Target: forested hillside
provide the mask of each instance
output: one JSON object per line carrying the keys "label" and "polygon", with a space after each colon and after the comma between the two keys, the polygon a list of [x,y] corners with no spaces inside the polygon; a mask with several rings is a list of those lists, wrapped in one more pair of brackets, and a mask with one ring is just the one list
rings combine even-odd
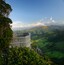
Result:
{"label": "forested hillside", "polygon": [[[32,48],[37,52],[40,54],[40,52],[42,52],[41,55],[43,56],[47,56],[49,58],[55,63],[59,65],[64,64],[63,60],[64,62],[64,26],[37,26],[39,27],[35,27],[28,30],[18,31],[17,30],[17,34],[25,32],[27,32],[31,33],[32,44]],[[39,48],[40,51],[38,51]]]}

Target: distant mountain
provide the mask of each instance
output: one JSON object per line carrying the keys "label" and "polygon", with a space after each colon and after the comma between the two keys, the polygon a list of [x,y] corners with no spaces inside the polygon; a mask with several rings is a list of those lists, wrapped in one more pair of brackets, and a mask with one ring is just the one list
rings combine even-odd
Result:
{"label": "distant mountain", "polygon": [[46,26],[40,25],[39,26],[27,27],[18,28],[14,28],[13,31],[20,31],[24,30],[29,31],[33,30],[34,31],[38,30],[39,31],[43,30],[44,31],[56,30],[60,29],[58,30],[63,30],[64,29],[64,25],[50,25]]}

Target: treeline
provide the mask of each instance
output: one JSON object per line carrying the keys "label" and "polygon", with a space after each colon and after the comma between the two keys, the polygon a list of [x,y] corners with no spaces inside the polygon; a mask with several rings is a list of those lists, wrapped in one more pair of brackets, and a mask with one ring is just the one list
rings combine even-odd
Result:
{"label": "treeline", "polygon": [[[28,48],[19,48],[15,47],[14,49],[13,47],[9,49],[8,57],[8,61],[7,65],[53,65],[53,62],[47,59],[46,59],[35,52],[35,51]],[[0,65],[4,65],[4,58],[2,53],[0,53]]]}
{"label": "treeline", "polygon": [[[34,50],[37,51],[38,48],[42,51],[43,55],[48,57],[49,58],[55,63],[59,65],[63,64],[62,65],[64,64],[63,60],[64,62],[64,26],[44,26],[46,27],[42,26],[38,26],[40,27],[35,27],[27,30],[19,31],[18,31],[15,32],[19,34],[19,32],[21,33],[20,34],[23,33],[23,32],[27,32],[31,33],[31,37],[32,43],[31,45]],[[38,53],[39,53],[39,52],[38,51]]]}
{"label": "treeline", "polygon": [[[34,36],[32,37],[32,42],[33,44],[32,44],[32,47],[34,50],[36,50],[38,46],[41,50],[45,56],[48,56],[55,63],[59,65],[61,65],[62,64],[63,65],[64,63],[63,61],[64,61],[64,33],[63,32],[64,32],[64,29],[52,29],[45,32],[45,31],[42,30],[38,32],[42,32],[43,31],[43,33],[40,34],[38,34],[37,33],[35,34],[33,33],[32,35]],[[38,29],[37,29],[38,30]],[[35,30],[34,30],[35,31]],[[34,35],[33,34],[34,34]]]}

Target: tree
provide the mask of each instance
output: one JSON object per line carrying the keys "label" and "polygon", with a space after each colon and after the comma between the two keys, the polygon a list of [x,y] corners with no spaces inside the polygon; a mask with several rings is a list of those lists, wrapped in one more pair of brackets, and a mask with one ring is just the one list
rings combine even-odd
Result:
{"label": "tree", "polygon": [[4,1],[6,0],[0,0],[0,53],[1,51],[4,59],[4,63],[3,61],[4,65],[7,65],[8,59],[7,61],[8,51],[9,45],[12,38],[12,31],[10,25],[12,22],[12,21],[9,17],[9,15],[12,10],[11,6]]}
{"label": "tree", "polygon": [[46,60],[34,51],[28,48],[11,48],[9,51],[8,64],[9,65],[51,65],[52,63],[53,62],[49,61]]}

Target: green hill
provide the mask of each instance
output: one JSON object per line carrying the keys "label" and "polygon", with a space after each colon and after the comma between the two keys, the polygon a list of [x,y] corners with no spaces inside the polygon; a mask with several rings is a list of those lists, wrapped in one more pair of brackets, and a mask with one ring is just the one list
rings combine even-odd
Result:
{"label": "green hill", "polygon": [[[37,26],[39,27],[34,27],[26,30],[20,31],[20,33],[27,32],[31,33],[32,44],[32,48],[36,51],[38,47],[41,51],[42,53],[42,55],[47,56],[54,62],[59,65],[63,65],[64,64],[63,60],[64,62],[64,26]],[[18,34],[19,34],[19,33],[18,32]],[[38,53],[39,53],[39,52],[38,51]]]}

